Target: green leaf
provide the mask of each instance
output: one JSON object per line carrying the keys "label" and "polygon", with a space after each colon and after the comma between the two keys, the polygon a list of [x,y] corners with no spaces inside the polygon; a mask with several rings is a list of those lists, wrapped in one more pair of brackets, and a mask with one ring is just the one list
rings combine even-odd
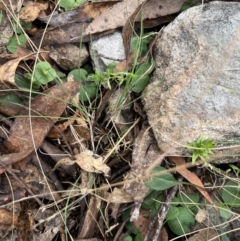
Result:
{"label": "green leaf", "polygon": [[208,159],[210,154],[212,154],[212,149],[215,148],[215,144],[213,140],[208,138],[204,138],[203,136],[200,136],[197,140],[193,142],[186,145],[188,149],[192,151],[193,152],[192,157],[192,163],[196,163],[195,162],[197,158],[202,158],[200,159],[204,160]]}
{"label": "green leaf", "polygon": [[126,219],[130,217],[131,212],[131,208],[127,208],[129,209],[124,210],[121,216],[122,220],[123,221],[127,220]]}
{"label": "green leaf", "polygon": [[192,3],[191,2],[193,1],[187,1],[185,2],[184,2],[181,8],[181,11],[184,11],[192,7]]}
{"label": "green leaf", "polygon": [[66,9],[64,10],[69,10],[73,8],[77,7],[86,2],[88,0],[60,0],[59,5],[60,6],[64,8]]}
{"label": "green leaf", "polygon": [[[19,87],[17,88],[28,90],[30,90],[31,86],[31,74],[29,73],[27,73],[23,76],[18,74],[15,74],[15,84]],[[37,90],[38,90],[41,85],[41,84],[37,82],[33,82],[32,87],[32,89]],[[34,95],[32,92],[32,96]]]}
{"label": "green leaf", "polygon": [[123,240],[124,241],[132,241],[132,237],[128,235],[129,236],[124,237]]}
{"label": "green leaf", "polygon": [[95,97],[96,97],[96,96],[98,92],[98,86],[94,83],[96,82],[86,82],[85,84],[80,87],[80,101],[83,102],[87,101]]}
{"label": "green leaf", "polygon": [[160,195],[156,192],[154,193],[158,195],[156,198],[156,195],[153,195],[145,199],[142,204],[141,207],[142,208],[146,210],[150,210],[154,208],[155,208],[155,203],[160,203],[162,199],[163,195],[161,193]]}
{"label": "green leaf", "polygon": [[1,95],[0,98],[0,104],[8,107],[12,108],[21,109],[24,104],[23,100],[21,98],[14,94],[10,93],[9,94]]}
{"label": "green leaf", "polygon": [[182,235],[189,232],[190,230],[190,225],[195,223],[194,215],[190,212],[190,210],[184,207],[180,207],[179,210],[179,215],[174,219],[168,220],[167,222],[169,227],[172,231],[174,233],[178,235]]}
{"label": "green leaf", "polygon": [[200,197],[201,196],[197,193],[183,194],[182,194],[179,192],[177,196],[179,200],[179,204],[183,206],[185,206],[189,208],[193,206],[195,206],[199,203]]}
{"label": "green leaf", "polygon": [[240,207],[240,191],[238,183],[237,183],[233,181],[229,181],[223,186],[221,196],[224,201],[225,205],[228,205],[232,207]]}
{"label": "green leaf", "polygon": [[220,204],[220,216],[224,218],[225,219],[229,219],[232,215],[232,213],[230,209],[223,204]]}
{"label": "green leaf", "polygon": [[2,9],[0,9],[0,25],[2,22],[2,18],[3,14],[2,13]]}
{"label": "green leaf", "polygon": [[106,71],[113,72],[114,72],[115,66],[116,68],[116,63],[114,62],[110,62],[112,63],[109,63],[106,69]]}
{"label": "green leaf", "polygon": [[56,77],[57,76],[55,71],[48,62],[45,62],[43,61],[38,63],[37,62],[34,74],[34,76],[37,80],[38,82],[42,84],[46,84],[55,79]]}
{"label": "green leaf", "polygon": [[133,86],[132,90],[137,93],[139,93],[144,90],[144,89],[147,85],[149,83],[149,79],[150,79],[149,75],[153,70],[155,66],[154,62],[152,61],[147,61],[139,66],[135,73],[135,76],[137,77],[133,77],[131,81],[131,85]]}
{"label": "green leaf", "polygon": [[[178,184],[179,182],[174,178],[172,174],[168,173],[165,173],[159,176],[154,176],[151,181],[146,181],[145,184],[146,185],[152,189],[160,191],[165,190]],[[166,170],[162,167],[158,166],[153,169],[151,173],[155,173]]]}
{"label": "green leaf", "polygon": [[66,9],[70,9],[73,8],[74,4],[75,4],[75,0],[60,0],[59,2],[59,6]]}
{"label": "green leaf", "polygon": [[8,43],[7,46],[8,51],[12,53],[16,53],[18,45],[19,46],[27,47],[26,46],[27,40],[24,34],[19,34],[21,35],[14,35],[10,38]]}
{"label": "green leaf", "polygon": [[28,30],[32,28],[32,23],[30,22],[26,22],[22,20],[20,20],[20,23],[22,27],[23,28]]}
{"label": "green leaf", "polygon": [[134,241],[143,241],[142,235],[139,233],[135,236]]}
{"label": "green leaf", "polygon": [[140,77],[136,83],[135,83],[133,88],[132,89],[133,92],[139,93],[143,91],[148,84],[150,79],[149,75],[145,75],[147,76],[143,76],[141,79]]}
{"label": "green leaf", "polygon": [[139,232],[139,231],[135,226],[133,222],[127,221],[129,222],[126,222],[125,226],[130,233],[135,234],[137,235]]}
{"label": "green leaf", "polygon": [[176,219],[179,215],[179,208],[174,206],[170,206],[169,210],[166,216],[166,220],[168,221],[169,220]]}
{"label": "green leaf", "polygon": [[82,82],[80,81],[85,81],[87,80],[87,76],[88,74],[86,70],[81,68],[77,69],[75,69],[71,71],[68,75],[68,77],[71,75],[73,75],[74,80],[77,81]]}

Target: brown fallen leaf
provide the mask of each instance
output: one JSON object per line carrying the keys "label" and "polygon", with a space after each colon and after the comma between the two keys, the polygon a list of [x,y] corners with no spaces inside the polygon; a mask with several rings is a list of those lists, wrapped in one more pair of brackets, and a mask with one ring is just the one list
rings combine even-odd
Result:
{"label": "brown fallen leaf", "polygon": [[47,136],[49,138],[56,138],[56,139],[61,137],[66,129],[71,125],[73,124],[76,118],[76,116],[74,117],[72,117],[68,120],[62,123],[60,123],[52,127],[49,132]]}
{"label": "brown fallen leaf", "polygon": [[40,11],[45,10],[48,8],[48,2],[44,3],[38,2],[28,2],[28,4],[24,7],[21,10],[19,16],[20,19],[26,22],[31,22],[35,20],[38,16],[40,12]]}
{"label": "brown fallen leaf", "polygon": [[[90,3],[79,7],[78,10],[71,10],[70,15],[68,10],[68,12],[59,14],[51,17],[49,24],[55,27],[53,27],[48,29],[44,35],[44,38],[41,46],[45,46],[57,44],[79,42],[79,40],[84,41],[83,34],[84,30],[87,26],[95,17],[99,15],[115,3],[116,2],[109,2],[102,2]],[[43,35],[43,31],[39,31],[33,39],[34,42],[38,47]],[[44,21],[48,21],[47,17]],[[89,41],[89,36],[88,39]]]}
{"label": "brown fallen leaf", "polygon": [[5,146],[9,152],[32,152],[35,148],[39,148],[48,132],[52,126],[57,120],[59,118],[69,102],[72,96],[79,92],[79,82],[67,82],[62,84],[54,86],[38,96],[32,100],[30,105],[31,111],[29,111],[29,108],[22,108],[18,114],[22,117],[16,117],[12,126],[11,126],[9,139],[4,142]]}
{"label": "brown fallen leaf", "polygon": [[32,52],[24,48],[20,47],[19,47],[15,56],[18,56],[18,58],[10,60],[1,66],[0,67],[0,89],[2,89],[1,85],[2,87],[3,85],[3,89],[6,89],[6,86],[9,84],[15,86],[15,73],[20,61],[25,60],[34,59],[35,54]]}
{"label": "brown fallen leaf", "polygon": [[110,193],[108,192],[104,189],[102,193],[98,194],[105,199],[107,202],[112,203],[117,203],[119,204],[124,203],[128,203],[133,201],[133,199],[131,195],[124,190],[122,190],[118,188],[114,188],[113,190],[114,191]]}
{"label": "brown fallen leaf", "polygon": [[[88,35],[109,30],[110,29],[115,29],[121,27],[125,25],[127,19],[132,15],[139,5],[145,1],[143,0],[140,1],[136,0],[124,0],[124,1],[117,3],[97,17],[88,25],[83,35]],[[142,10],[142,14],[137,20],[138,22],[146,20],[153,19],[172,14],[179,12],[183,3],[186,1],[184,0],[171,0],[167,1],[163,0],[148,0],[144,5]]]}
{"label": "brown fallen leaf", "polygon": [[124,47],[125,52],[126,60],[128,60],[128,58],[130,51],[132,35],[134,28],[134,24],[139,13],[142,9],[144,5],[146,2],[146,0],[144,1],[142,1],[140,5],[137,6],[137,7],[128,19],[127,19],[125,24],[122,30],[122,35]]}
{"label": "brown fallen leaf", "polygon": [[15,74],[16,68],[17,68],[20,61],[24,59],[24,57],[22,57],[12,60],[9,61],[0,67],[0,90],[2,85],[3,86],[4,86],[5,89],[5,84],[8,84],[15,85]]}
{"label": "brown fallen leaf", "polygon": [[184,158],[180,157],[172,156],[170,157],[169,157],[176,165],[176,171],[180,174],[187,180],[195,186],[198,190],[205,198],[209,203],[213,204],[213,202],[207,191],[206,192],[203,184],[199,178],[198,178],[196,174],[191,172],[187,169],[185,165],[185,161]]}
{"label": "brown fallen leaf", "polygon": [[102,157],[95,154],[91,151],[90,150],[86,150],[82,152],[81,153],[74,156],[76,160],[74,161],[67,157],[60,160],[58,162],[55,166],[53,170],[53,171],[57,168],[62,165],[72,165],[76,163],[84,170],[87,172],[102,173],[103,173],[106,175],[108,175],[110,171],[110,169],[104,162],[103,164],[103,159]]}
{"label": "brown fallen leaf", "polygon": [[[131,169],[126,178],[125,190],[131,195],[135,203],[135,209],[131,217],[132,221],[136,220],[142,203],[149,189],[145,184],[143,179],[141,177],[145,175],[148,168],[153,168],[152,163],[161,156],[160,151],[157,145],[156,146],[156,141],[152,133],[150,133],[149,128],[144,127],[140,132],[134,143],[132,158],[132,164]],[[136,178],[140,179],[137,182]],[[133,182],[132,179],[136,179]],[[159,162],[158,164],[160,164],[160,160]]]}
{"label": "brown fallen leaf", "polygon": [[95,228],[97,223],[97,218],[99,211],[98,204],[99,200],[97,200],[95,196],[91,196],[88,206],[87,212],[85,216],[84,223],[81,231],[78,237],[77,236],[77,240],[82,239],[92,238],[94,233]]}
{"label": "brown fallen leaf", "polygon": [[17,216],[15,215],[13,215],[13,211],[7,209],[1,208],[0,209],[0,226],[1,224],[8,225],[12,225],[16,222],[17,218]]}
{"label": "brown fallen leaf", "polygon": [[[72,43],[81,41],[86,42],[100,37],[101,36],[114,32],[116,28],[124,26],[127,20],[144,0],[139,1],[135,0],[125,0],[120,2],[110,1],[106,2],[90,3],[75,10],[53,16],[49,24],[55,27],[49,28],[45,34],[43,39],[42,46],[66,43]],[[181,7],[185,0],[171,0],[167,1],[163,0],[148,0],[143,7],[141,18],[144,22],[144,20],[158,19],[162,17],[169,15],[178,13],[180,11]],[[39,31],[33,39],[34,43],[38,46],[43,35],[43,31]],[[48,22],[48,17],[43,20]],[[140,22],[140,18],[136,21]],[[160,19],[159,24],[161,24],[161,19]]]}
{"label": "brown fallen leaf", "polygon": [[84,32],[84,35],[90,35],[95,33],[102,32],[108,30],[116,29],[116,28],[124,26],[127,20],[134,12],[145,0],[130,0],[132,1],[126,0],[121,1],[123,2],[118,2],[98,16],[88,25]]}
{"label": "brown fallen leaf", "polygon": [[[150,224],[153,219],[150,214],[150,212],[149,210],[145,210],[141,209],[138,219],[134,221],[134,224],[137,229],[141,234],[142,237],[146,237],[145,236],[148,230]],[[162,227],[161,230],[160,234],[158,237],[157,241],[168,241],[168,235],[167,231],[165,227]],[[150,232],[149,237],[148,241],[149,240],[152,240],[154,235],[154,233],[157,227],[156,222],[153,228],[152,226],[151,234]]]}

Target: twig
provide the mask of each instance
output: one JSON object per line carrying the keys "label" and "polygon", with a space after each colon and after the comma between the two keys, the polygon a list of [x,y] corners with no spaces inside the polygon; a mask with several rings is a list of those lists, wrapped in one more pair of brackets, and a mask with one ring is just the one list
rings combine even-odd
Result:
{"label": "twig", "polygon": [[[171,189],[164,199],[163,202],[154,218],[150,224],[147,231],[145,236],[144,241],[146,241],[148,240],[152,230],[156,223],[157,221],[157,227],[154,235],[152,239],[150,240],[155,241],[157,241],[163,224],[165,218],[168,212],[172,200],[176,193],[178,189],[178,184]],[[182,181],[182,177],[180,177],[178,181]]]}

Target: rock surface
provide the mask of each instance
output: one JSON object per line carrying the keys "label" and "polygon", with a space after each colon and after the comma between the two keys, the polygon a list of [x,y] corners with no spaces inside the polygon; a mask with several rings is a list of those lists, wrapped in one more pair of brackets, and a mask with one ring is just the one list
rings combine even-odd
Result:
{"label": "rock surface", "polygon": [[182,13],[170,24],[164,29],[156,45],[155,51],[156,69],[151,83],[145,90],[146,95],[143,100],[149,123],[152,127],[159,147],[163,152],[173,148],[178,148],[182,149],[181,145],[194,141],[201,135],[220,141],[239,140],[240,134],[240,16],[240,3],[228,2],[213,2],[202,6],[194,7]]}
{"label": "rock surface", "polygon": [[121,32],[117,31],[112,34],[105,36],[102,37],[94,41],[92,41],[90,48],[90,54],[96,69],[100,69],[101,71],[105,71],[107,65],[113,62],[118,63],[125,59],[125,55],[123,41]]}
{"label": "rock surface", "polygon": [[88,52],[85,45],[81,45],[81,49],[78,47],[72,44],[61,44],[63,45],[54,46],[50,51],[49,55],[51,59],[63,69],[67,71],[69,71],[78,68],[81,66],[88,60],[89,56]]}

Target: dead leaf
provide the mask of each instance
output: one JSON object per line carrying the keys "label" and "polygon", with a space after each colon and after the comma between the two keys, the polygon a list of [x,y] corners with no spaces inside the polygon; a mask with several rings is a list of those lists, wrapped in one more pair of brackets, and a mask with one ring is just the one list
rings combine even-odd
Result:
{"label": "dead leaf", "polygon": [[21,160],[27,157],[31,154],[33,150],[32,149],[28,149],[28,150],[21,151],[20,153],[13,153],[0,156],[0,174],[4,172],[5,172],[5,167],[8,165],[12,164]]}
{"label": "dead leaf", "polygon": [[40,11],[45,10],[48,8],[48,2],[44,3],[38,2],[29,2],[29,4],[21,9],[19,16],[20,19],[26,22],[31,22],[35,20],[38,16],[40,12]]}
{"label": "dead leaf", "polygon": [[61,137],[66,129],[75,122],[76,116],[74,117],[70,117],[69,120],[66,121],[62,123],[60,123],[52,127],[49,132],[47,136],[49,138],[56,138],[56,139]]}
{"label": "dead leaf", "polygon": [[85,216],[84,223],[81,232],[77,238],[79,239],[83,239],[92,238],[92,237],[94,233],[95,227],[97,223],[97,217],[99,212],[98,205],[97,201],[95,196],[91,196],[88,206],[87,212]]}
{"label": "dead leaf", "polygon": [[199,209],[197,214],[195,215],[195,219],[198,223],[202,223],[207,219],[209,214],[208,213],[205,209]]}
{"label": "dead leaf", "polygon": [[[116,28],[124,26],[128,18],[133,14],[136,9],[144,0],[139,1],[137,0],[125,0],[117,3],[112,1],[106,2],[90,3],[81,7],[77,10],[73,10],[53,16],[50,20],[50,25],[54,26],[53,28],[49,28],[45,34],[42,44],[44,46],[57,44],[78,42],[80,40],[85,42],[113,32]],[[150,0],[143,6],[142,15],[142,20],[154,19],[179,12],[185,0],[173,0],[169,1],[161,0]],[[37,46],[38,46],[42,38],[43,31],[39,31],[36,36],[32,39]],[[49,21],[48,17],[40,20]],[[161,24],[160,20],[159,24]]]}
{"label": "dead leaf", "polygon": [[216,229],[210,228],[206,228],[202,230],[201,230],[196,234],[192,236],[187,239],[189,241],[207,240],[216,241],[220,241],[219,235]]}
{"label": "dead leaf", "polygon": [[[139,5],[140,5],[146,0],[124,0],[124,1],[117,3],[97,17],[89,24],[84,33],[84,35],[88,35],[113,29],[124,26],[128,18],[132,15]],[[185,0],[171,0],[167,1],[163,0],[148,0],[144,5],[142,10],[142,14],[137,20],[138,22],[143,21],[147,19],[153,19],[164,16],[176,13],[180,11],[181,7]]]}
{"label": "dead leaf", "polygon": [[79,82],[67,82],[62,84],[53,86],[43,93],[39,95],[31,101],[31,111],[27,108],[22,108],[19,112],[20,117],[16,117],[12,126],[10,130],[10,136],[8,140],[6,140],[4,144],[9,152],[23,152],[31,150],[32,152],[35,148],[39,148],[48,132],[52,126],[57,120],[64,110],[69,102],[70,98],[76,94],[79,90]]}
{"label": "dead leaf", "polygon": [[[132,215],[130,219],[137,218],[141,206],[141,204],[149,189],[145,184],[143,179],[140,177],[144,176],[146,171],[151,165],[160,155],[160,151],[157,145],[156,146],[156,141],[153,135],[149,131],[146,127],[143,127],[137,138],[134,143],[132,158],[133,160],[132,164],[131,169],[126,178],[125,190],[131,195],[135,203],[135,209],[133,213],[134,217]],[[135,179],[134,182],[130,179]],[[136,181],[136,178],[140,180]]]}
{"label": "dead leaf", "polygon": [[207,191],[206,192],[203,184],[199,178],[198,178],[196,174],[191,172],[187,169],[185,165],[185,161],[184,158],[180,157],[170,156],[172,157],[168,157],[176,164],[176,169],[179,174],[180,174],[187,180],[197,188],[198,190],[205,198],[209,203],[213,204],[213,202]]}
{"label": "dead leaf", "polygon": [[116,29],[116,28],[124,26],[127,20],[134,12],[138,7],[138,6],[142,4],[145,0],[130,0],[132,1],[126,0],[121,1],[123,2],[119,2],[114,5],[95,18],[87,27],[84,32],[84,35],[90,35],[95,33],[102,32],[108,30]]}
{"label": "dead leaf", "polygon": [[[71,14],[67,13],[62,13],[55,16],[51,16],[51,19],[49,24],[54,26],[53,28],[49,28],[46,32],[41,46],[45,47],[44,46],[57,44],[68,43],[79,42],[79,40],[84,41],[84,37],[83,33],[88,24],[97,16],[114,4],[116,2],[98,2],[94,3],[90,3],[86,5],[78,7],[78,11],[74,10],[71,10]],[[42,39],[43,31],[39,31],[33,39],[32,39],[37,46],[39,46],[39,44]],[[48,19],[45,20],[48,21]],[[89,36],[88,39],[89,41]]]}
{"label": "dead leaf", "polygon": [[[151,215],[150,217],[150,212],[147,210],[141,210],[138,219],[134,221],[134,224],[138,231],[141,233],[142,237],[146,237],[145,236],[148,230],[150,224],[152,220]],[[162,227],[159,235],[157,241],[168,241],[168,235],[167,231],[165,227]],[[153,239],[153,236],[155,232],[156,228],[156,222],[154,228],[153,226],[151,232],[149,235],[149,240]]]}
{"label": "dead leaf", "polygon": [[87,172],[102,173],[103,173],[106,175],[108,175],[110,171],[110,168],[104,163],[103,162],[103,158],[100,156],[95,154],[91,151],[90,150],[86,150],[75,156],[76,158],[76,162],[81,168]]}
{"label": "dead leaf", "polygon": [[134,24],[139,13],[146,2],[146,0],[139,5],[137,7],[135,10],[128,19],[127,19],[125,24],[122,30],[122,34],[124,47],[126,59],[127,61],[129,55],[131,42],[133,30],[134,30]]}
{"label": "dead leaf", "polygon": [[103,173],[106,175],[108,175],[110,171],[110,169],[104,162],[103,164],[103,159],[102,157],[95,154],[91,151],[90,150],[86,150],[82,152],[81,153],[74,156],[76,160],[74,161],[67,157],[60,160],[55,166],[53,170],[62,165],[72,165],[75,163],[77,163],[81,168],[87,172],[102,173]]}
{"label": "dead leaf", "polygon": [[12,225],[16,222],[17,218],[17,216],[15,215],[13,215],[13,211],[7,210],[9,209],[0,208],[0,224],[8,225]]}
{"label": "dead leaf", "polygon": [[16,68],[17,68],[20,61],[24,59],[27,60],[32,58],[33,56],[32,52],[31,54],[25,55],[27,56],[20,57],[16,59],[11,60],[4,64],[0,67],[0,90],[3,85],[5,89],[6,88],[6,84],[14,85],[15,87],[15,76]]}
{"label": "dead leaf", "polygon": [[35,202],[31,201],[32,200],[21,201],[21,209],[16,223],[17,239],[19,241],[33,240],[33,233],[34,217],[33,212]]}
{"label": "dead leaf", "polygon": [[133,201],[133,199],[131,195],[129,194],[124,190],[122,190],[118,188],[114,188],[113,190],[114,191],[110,193],[104,190],[105,191],[101,194],[103,195],[100,194],[103,198],[110,203],[117,203],[119,204],[124,203],[128,203]]}
{"label": "dead leaf", "polygon": [[9,61],[0,67],[0,85],[5,84],[3,83],[8,84],[15,85],[15,72],[17,67],[19,63],[24,57],[22,57]]}

